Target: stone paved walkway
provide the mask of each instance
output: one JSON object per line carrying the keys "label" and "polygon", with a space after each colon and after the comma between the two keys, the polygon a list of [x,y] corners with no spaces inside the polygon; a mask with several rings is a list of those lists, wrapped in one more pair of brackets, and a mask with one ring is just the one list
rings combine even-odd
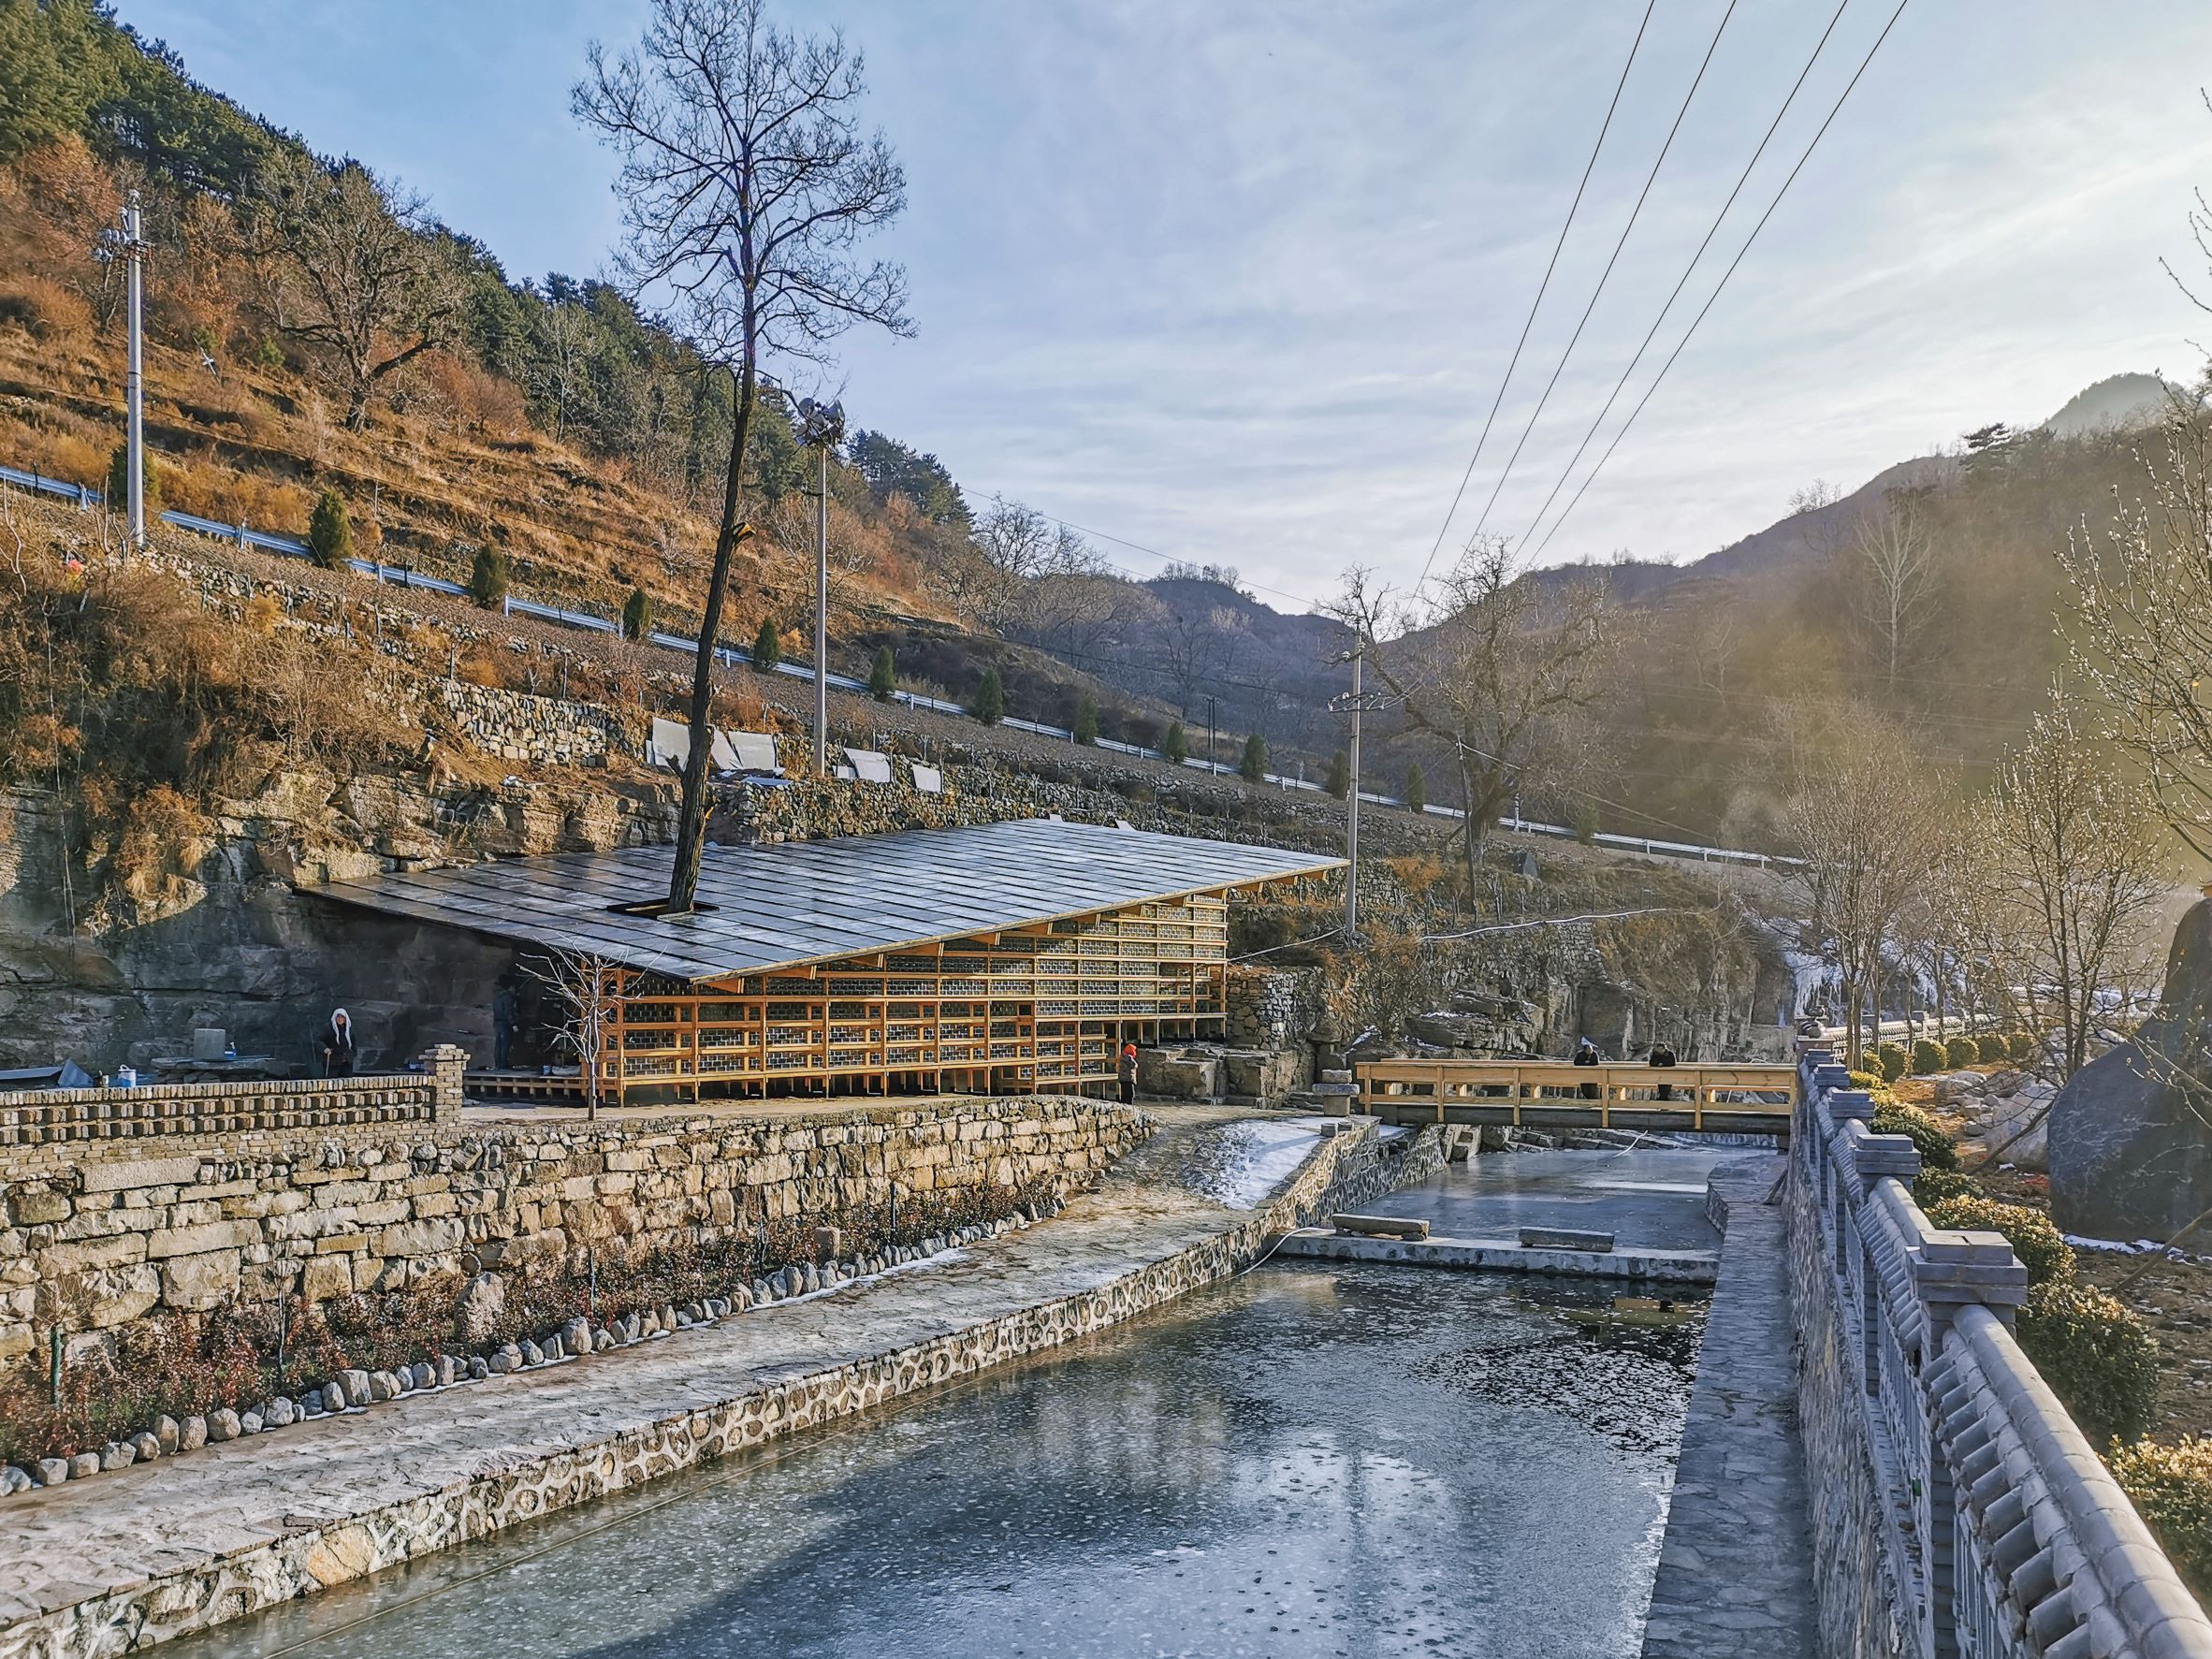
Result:
{"label": "stone paved walkway", "polygon": [[1689,1410],[1646,1630],[1644,1659],[1802,1659],[1815,1651],[1808,1495],[1797,1420],[1783,1214],[1763,1201],[1783,1171],[1783,1159],[1770,1157],[1716,1171],[1712,1180],[1727,1202],[1728,1219],[1720,1269]]}
{"label": "stone paved walkway", "polygon": [[[1195,1195],[1178,1177],[1205,1161],[1215,1126],[1245,1113],[1222,1110],[1163,1108],[1163,1131],[1056,1218],[876,1279],[599,1356],[443,1390],[13,1498],[0,1507],[0,1659],[112,1652],[213,1623],[226,1596],[253,1606],[370,1571],[391,1557],[390,1529],[429,1512],[463,1536],[521,1517],[478,1492],[540,1478],[532,1470],[566,1469],[567,1489],[541,1487],[541,1508],[589,1497],[599,1469],[579,1460],[614,1460],[618,1486],[714,1453],[733,1433],[731,1404],[794,1382],[970,1332],[1046,1303],[1101,1291],[1157,1263],[1224,1240],[1259,1242],[1262,1214],[1227,1208]],[[768,1433],[824,1415],[804,1392],[767,1405]],[[1302,1192],[1326,1175],[1327,1158],[1314,1157],[1286,1191]],[[1000,1352],[956,1351],[952,1364],[995,1362]],[[389,1518],[385,1535],[346,1521],[371,1515]]]}

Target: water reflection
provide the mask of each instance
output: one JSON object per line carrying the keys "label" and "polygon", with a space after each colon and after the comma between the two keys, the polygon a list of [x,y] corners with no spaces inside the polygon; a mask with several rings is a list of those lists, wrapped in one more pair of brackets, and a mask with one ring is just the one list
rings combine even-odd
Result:
{"label": "water reflection", "polygon": [[1142,1655],[1623,1655],[1636,1652],[1686,1383],[1678,1360],[1695,1346],[1695,1326],[1669,1333],[1673,1358],[1565,1317],[1608,1306],[1611,1292],[1379,1266],[1273,1265],[1085,1345],[869,1419],[431,1560],[180,1648],[179,1659],[247,1654],[401,1659],[495,1644],[505,1657],[1009,1655],[1028,1659],[1123,1659]]}

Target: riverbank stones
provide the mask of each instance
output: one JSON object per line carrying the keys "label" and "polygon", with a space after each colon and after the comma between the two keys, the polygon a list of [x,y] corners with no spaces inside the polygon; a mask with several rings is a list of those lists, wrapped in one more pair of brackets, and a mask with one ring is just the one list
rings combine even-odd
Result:
{"label": "riverbank stones", "polygon": [[74,1479],[90,1477],[101,1472],[101,1456],[93,1452],[81,1452],[68,1459],[68,1477]]}
{"label": "riverbank stones", "polygon": [[229,1408],[224,1406],[209,1414],[207,1419],[207,1438],[211,1443],[223,1443],[238,1438],[240,1432],[240,1420],[238,1414]]}
{"label": "riverbank stones", "polygon": [[157,1437],[152,1432],[142,1432],[132,1436],[127,1443],[138,1461],[152,1462],[164,1454]]}
{"label": "riverbank stones", "polygon": [[38,1461],[34,1471],[40,1486],[56,1485],[67,1479],[71,1474],[68,1460],[59,1458],[46,1458]]}
{"label": "riverbank stones", "polygon": [[153,1433],[160,1452],[164,1455],[173,1454],[180,1448],[182,1442],[182,1429],[176,1419],[164,1415],[158,1418]]}
{"label": "riverbank stones", "polygon": [[104,1472],[110,1472],[127,1467],[136,1462],[136,1451],[129,1444],[118,1442],[109,1442],[105,1445],[98,1456],[98,1468]]}
{"label": "riverbank stones", "polygon": [[207,1444],[209,1436],[207,1419],[201,1416],[192,1416],[185,1419],[180,1426],[179,1449],[184,1451],[199,1449]]}

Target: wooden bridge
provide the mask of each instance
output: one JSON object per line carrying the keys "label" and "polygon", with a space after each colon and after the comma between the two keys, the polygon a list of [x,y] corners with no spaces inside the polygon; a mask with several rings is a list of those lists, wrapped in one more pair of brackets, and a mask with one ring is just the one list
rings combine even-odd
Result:
{"label": "wooden bridge", "polygon": [[1797,1072],[1793,1065],[1687,1065],[1665,1068],[1627,1063],[1581,1068],[1564,1062],[1459,1059],[1394,1059],[1361,1063],[1355,1068],[1362,1111],[1394,1123],[1497,1125],[1547,1130],[1580,1128],[1772,1134],[1786,1141],[1797,1099]]}

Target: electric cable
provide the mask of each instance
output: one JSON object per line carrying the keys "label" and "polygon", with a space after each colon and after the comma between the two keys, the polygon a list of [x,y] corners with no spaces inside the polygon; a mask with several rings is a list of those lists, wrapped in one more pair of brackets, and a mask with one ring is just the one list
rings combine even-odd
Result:
{"label": "electric cable", "polygon": [[1415,587],[1417,591],[1426,581],[1477,465],[1544,297],[1619,106],[1620,100],[1657,2],[1649,0],[1627,60],[1617,82],[1596,141],[1584,169],[1554,247],[1477,442]]}
{"label": "electric cable", "polygon": [[1901,0],[1822,124],[1698,313],[1603,455],[1537,546],[1536,557],[1540,557],[1635,423],[1771,217],[1902,15],[1911,0]]}

